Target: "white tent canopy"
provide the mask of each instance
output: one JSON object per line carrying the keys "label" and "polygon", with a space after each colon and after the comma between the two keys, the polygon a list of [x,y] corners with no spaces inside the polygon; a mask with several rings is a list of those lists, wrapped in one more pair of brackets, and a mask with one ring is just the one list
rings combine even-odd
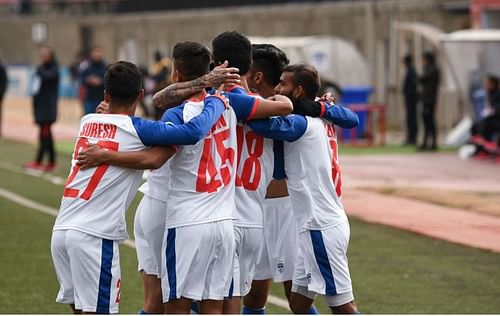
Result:
{"label": "white tent canopy", "polygon": [[367,63],[361,54],[353,44],[337,37],[327,36],[309,36],[305,37],[250,37],[251,43],[260,44],[266,43],[275,45],[285,52],[291,63],[306,63],[314,65],[320,74],[321,78],[339,85],[343,87],[348,86],[371,86],[370,74],[370,70]]}

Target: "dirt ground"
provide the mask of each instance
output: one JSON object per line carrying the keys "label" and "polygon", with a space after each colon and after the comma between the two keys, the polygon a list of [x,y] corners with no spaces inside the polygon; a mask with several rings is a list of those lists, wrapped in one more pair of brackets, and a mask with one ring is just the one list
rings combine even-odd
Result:
{"label": "dirt ground", "polygon": [[[500,165],[484,161],[460,160],[455,153],[420,153],[401,155],[343,155],[340,151],[340,159],[343,181],[343,201],[348,215],[357,217],[369,222],[391,226],[429,236],[484,249],[500,252]],[[36,143],[37,131],[32,119],[31,99],[8,96],[3,103],[3,137],[31,143]],[[81,113],[81,108],[77,100],[61,100],[59,107],[59,120],[54,127],[54,133],[57,140],[72,140],[78,131],[78,124]]]}

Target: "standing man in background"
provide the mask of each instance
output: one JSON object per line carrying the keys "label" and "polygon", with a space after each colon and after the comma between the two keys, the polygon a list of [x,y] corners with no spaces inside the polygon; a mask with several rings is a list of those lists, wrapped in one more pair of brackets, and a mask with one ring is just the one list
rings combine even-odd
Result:
{"label": "standing man in background", "polygon": [[104,76],[106,68],[106,64],[103,57],[104,53],[102,48],[96,45],[91,52],[89,66],[83,70],[81,74],[81,82],[85,87],[86,92],[84,100],[84,114],[94,113],[99,103],[103,100],[104,82]]}
{"label": "standing man in background", "polygon": [[7,72],[2,60],[0,58],[0,139],[2,135],[2,105],[3,97],[7,89],[8,81]]}
{"label": "standing man in background", "polygon": [[[53,48],[43,47],[40,52],[40,63],[36,70],[37,80],[40,84],[33,97],[34,115],[36,124],[39,125],[39,145],[35,161],[25,165],[26,169],[36,170],[53,171],[56,161],[54,143],[51,130],[51,125],[56,121],[57,115],[58,90],[59,84],[59,68]],[[48,155],[49,161],[45,167],[41,166],[44,155]]]}
{"label": "standing man in background", "polygon": [[404,57],[403,62],[406,68],[406,72],[403,85],[403,89],[406,112],[406,139],[404,145],[416,145],[416,140],[418,131],[417,116],[417,99],[418,101],[417,86],[418,80],[416,71],[414,65],[412,56],[409,54]]}
{"label": "standing man in background", "polygon": [[[172,63],[170,59],[164,56],[158,49],[154,54],[154,63],[151,67],[149,72],[150,78],[154,81],[154,85],[153,94],[161,90],[170,84],[170,76],[172,67]],[[165,110],[155,107],[155,120],[160,120]]]}
{"label": "standing man in background", "polygon": [[[439,70],[436,64],[434,52],[425,52],[423,55],[423,63],[424,67],[422,76],[420,80],[422,87],[423,119],[424,123],[424,139],[422,144],[419,149],[422,150],[437,150],[437,129],[435,120],[435,116],[440,76]],[[431,144],[428,148],[428,139],[431,138]]]}

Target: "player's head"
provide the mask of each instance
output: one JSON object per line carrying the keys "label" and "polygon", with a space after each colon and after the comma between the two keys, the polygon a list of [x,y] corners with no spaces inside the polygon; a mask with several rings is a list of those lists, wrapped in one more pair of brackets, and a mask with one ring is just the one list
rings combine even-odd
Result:
{"label": "player's head", "polygon": [[274,94],[274,88],[279,82],[283,69],[289,64],[289,60],[284,52],[272,44],[252,44],[252,57],[253,61],[249,71],[246,75],[248,85],[252,90],[256,90],[260,95],[266,98]]}
{"label": "player's head", "polygon": [[187,81],[195,79],[209,72],[211,56],[210,52],[207,47],[199,43],[187,41],[188,42],[178,43],[174,46],[173,55],[174,65],[172,73],[172,82],[178,82]]}
{"label": "player's head", "polygon": [[320,79],[317,71],[312,65],[298,64],[286,66],[281,76],[280,81],[276,87],[275,92],[288,97],[294,101],[301,99],[306,99],[315,100],[315,99],[320,87]]}
{"label": "player's head", "polygon": [[135,107],[139,101],[141,101],[144,95],[144,91],[142,85],[142,76],[140,71],[136,65],[132,63],[124,61],[119,61],[109,65],[106,70],[104,78],[104,100],[109,103],[110,109],[112,111],[117,108],[133,109],[132,113],[135,112]]}
{"label": "player's head", "polygon": [[229,64],[229,67],[238,67],[240,75],[245,75],[249,70],[252,63],[252,49],[250,41],[246,36],[236,31],[225,32],[218,35],[212,42],[213,59],[216,66],[221,64],[227,60]]}
{"label": "player's head", "polygon": [[425,51],[422,55],[423,64],[426,65],[431,65],[435,64],[435,53],[431,51]]}

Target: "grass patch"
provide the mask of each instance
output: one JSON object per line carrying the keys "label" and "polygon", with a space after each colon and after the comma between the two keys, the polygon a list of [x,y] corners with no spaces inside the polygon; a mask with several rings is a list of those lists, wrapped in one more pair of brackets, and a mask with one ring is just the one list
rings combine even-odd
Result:
{"label": "grass patch", "polygon": [[[398,314],[413,313],[497,313],[500,309],[500,288],[497,283],[500,278],[500,254],[448,243],[392,228],[367,223],[351,218],[351,238],[349,250],[349,262],[356,300],[362,313],[394,313]],[[3,273],[0,279],[0,313],[70,313],[69,307],[54,303],[58,288],[50,253],[50,239],[54,218],[23,207],[0,198],[0,236],[2,243],[0,250],[0,269]],[[32,199],[40,203],[58,208],[63,185],[52,184],[45,180],[0,168],[0,179],[9,179],[0,183],[1,187]],[[120,312],[134,314],[142,307],[142,289],[136,267],[136,255],[133,249],[121,246],[121,253],[123,288]],[[18,154],[1,155],[0,160],[12,163],[23,161],[33,148],[29,145],[13,144],[11,149]],[[139,194],[127,215],[128,229],[132,231],[135,206],[140,198]],[[272,294],[284,298],[282,287],[278,283],[272,287]],[[322,300],[318,298],[316,305],[321,313],[330,313]],[[267,311],[271,313],[284,313],[288,311],[269,304]],[[6,143],[2,141],[2,153],[5,147]]]}

